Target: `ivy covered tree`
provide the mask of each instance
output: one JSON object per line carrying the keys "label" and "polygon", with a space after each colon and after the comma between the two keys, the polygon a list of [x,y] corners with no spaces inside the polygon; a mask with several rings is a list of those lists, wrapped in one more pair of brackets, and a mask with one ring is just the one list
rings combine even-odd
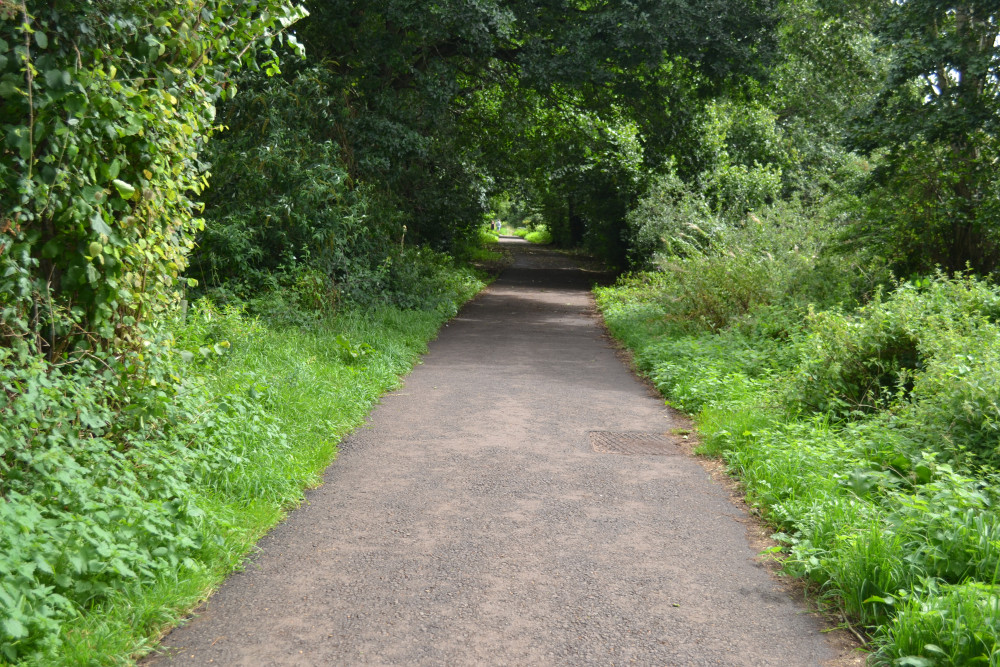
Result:
{"label": "ivy covered tree", "polygon": [[201,2],[98,0],[94,1],[0,2],[0,123],[5,143],[0,168],[0,324],[4,346],[24,355],[34,348],[56,362],[83,351],[135,349],[141,341],[141,325],[165,310],[175,298],[175,286],[200,223],[198,198],[209,174],[199,154],[215,123],[215,101],[233,95],[232,74],[244,67],[276,68],[275,48],[283,41],[295,42],[285,29],[306,14],[304,8],[288,0],[205,1]]}
{"label": "ivy covered tree", "polygon": [[[219,431],[208,391],[180,378],[187,369],[162,326],[175,307],[179,280],[200,223],[198,202],[209,174],[201,153],[216,123],[215,105],[234,94],[233,76],[239,69],[276,69],[275,49],[292,40],[285,32],[306,10],[286,0],[202,0],[198,2],[99,0],[0,0],[0,387],[0,661],[4,664],[66,664],[66,623],[89,612],[99,617],[112,596],[200,570],[216,544],[193,493],[201,452],[214,449],[232,463],[231,438]],[[149,619],[132,618],[135,625],[156,632]]]}

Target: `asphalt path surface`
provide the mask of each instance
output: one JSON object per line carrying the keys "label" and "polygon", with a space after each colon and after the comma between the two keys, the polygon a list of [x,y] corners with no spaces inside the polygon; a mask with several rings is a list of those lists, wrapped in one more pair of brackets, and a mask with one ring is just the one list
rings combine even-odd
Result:
{"label": "asphalt path surface", "polygon": [[632,374],[604,334],[589,291],[594,278],[558,253],[508,240],[517,258],[512,267],[447,325],[401,389],[385,397],[365,425],[346,439],[322,486],[260,543],[258,553],[185,625],[164,638],[165,653],[147,663],[159,665],[837,665],[862,663],[839,633],[824,633],[823,622],[761,562],[747,534],[750,521],[726,488],[680,446],[682,422]]}

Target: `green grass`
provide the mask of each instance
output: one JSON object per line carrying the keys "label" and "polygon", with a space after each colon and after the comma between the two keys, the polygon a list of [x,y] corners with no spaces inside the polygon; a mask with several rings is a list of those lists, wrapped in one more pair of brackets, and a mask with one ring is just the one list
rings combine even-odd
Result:
{"label": "green grass", "polygon": [[[1000,664],[1000,606],[995,586],[1000,565],[1000,516],[997,512],[997,478],[990,468],[974,464],[993,423],[981,416],[970,453],[958,439],[964,415],[955,395],[976,397],[964,403],[971,416],[998,397],[996,384],[978,378],[979,359],[992,368],[993,351],[976,347],[977,341],[993,341],[992,322],[962,313],[949,320],[948,308],[960,311],[959,284],[944,279],[917,295],[905,290],[886,299],[886,308],[872,304],[873,324],[865,324],[876,347],[893,321],[919,322],[913,313],[934,312],[935,329],[916,334],[926,339],[927,363],[911,378],[913,392],[865,412],[844,413],[836,400],[823,401],[836,411],[802,409],[798,387],[818,379],[817,367],[834,372],[832,364],[818,365],[814,357],[823,335],[863,335],[867,330],[836,313],[814,318],[816,329],[799,332],[800,315],[779,305],[760,310],[718,330],[680,316],[669,276],[644,274],[623,279],[616,287],[597,289],[598,304],[612,333],[634,351],[638,367],[652,379],[671,404],[695,416],[704,454],[721,457],[746,491],[747,498],[774,527],[787,572],[811,581],[819,603],[832,607],[871,638],[874,665],[937,665]],[[993,304],[991,288],[971,286],[972,301]],[[831,353],[866,349],[862,344],[840,345],[832,338]],[[960,363],[946,366],[954,350],[961,350]],[[829,397],[841,386],[830,380]],[[946,434],[935,440],[924,434]]]}
{"label": "green grass", "polygon": [[497,274],[512,263],[513,259],[511,253],[500,246],[499,239],[499,233],[487,227],[479,229],[478,237],[460,250],[459,256],[463,261],[467,262],[489,274],[493,275]]}
{"label": "green grass", "polygon": [[186,385],[201,405],[190,428],[195,435],[182,455],[196,462],[186,469],[179,458],[177,470],[187,470],[182,481],[170,481],[175,469],[167,460],[158,482],[179,490],[193,534],[209,536],[202,545],[190,545],[188,560],[156,572],[155,578],[118,585],[74,616],[63,621],[56,637],[41,638],[36,650],[22,650],[18,665],[86,665],[127,664],[153,648],[161,634],[240,566],[253,544],[302,500],[304,490],[319,483],[322,472],[335,457],[339,440],[361,423],[382,394],[397,386],[450,314],[484,285],[466,275],[451,281],[453,305],[426,310],[405,310],[390,306],[345,311],[321,318],[306,318],[298,325],[252,317],[232,308],[221,310],[204,301],[193,308],[186,324],[177,330],[177,346],[209,352],[195,355],[187,368]]}
{"label": "green grass", "polygon": [[547,245],[553,243],[553,237],[545,225],[538,225],[533,228],[526,228],[528,227],[514,229],[512,233],[532,243],[542,245]]}
{"label": "green grass", "polygon": [[[877,657],[882,662],[912,667],[930,667],[934,665],[995,665],[999,663],[997,639],[1000,634],[999,619],[1000,591],[996,586],[973,582],[956,586],[943,586],[932,594],[906,601],[885,631],[886,650]],[[928,638],[933,638],[933,643],[928,643]]]}

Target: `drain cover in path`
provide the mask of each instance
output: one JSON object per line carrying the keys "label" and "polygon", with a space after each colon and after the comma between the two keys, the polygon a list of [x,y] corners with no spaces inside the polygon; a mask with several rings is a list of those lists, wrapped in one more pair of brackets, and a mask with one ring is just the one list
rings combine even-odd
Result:
{"label": "drain cover in path", "polygon": [[589,431],[591,446],[595,452],[629,455],[677,455],[682,453],[669,436],[662,433],[634,432]]}

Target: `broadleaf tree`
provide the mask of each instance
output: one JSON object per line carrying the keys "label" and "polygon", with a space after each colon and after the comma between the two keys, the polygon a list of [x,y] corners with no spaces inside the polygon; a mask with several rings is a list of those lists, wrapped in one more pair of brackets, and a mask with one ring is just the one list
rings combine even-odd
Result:
{"label": "broadleaf tree", "polygon": [[984,274],[995,270],[1000,262],[1000,182],[996,170],[1000,124],[1000,7],[994,2],[976,0],[946,3],[910,0],[902,3],[880,3],[876,31],[889,58],[889,72],[868,112],[860,120],[854,137],[857,147],[885,152],[884,162],[873,183],[865,225],[857,230],[864,239],[874,239],[901,270],[923,272],[938,266],[954,272],[969,268]]}

